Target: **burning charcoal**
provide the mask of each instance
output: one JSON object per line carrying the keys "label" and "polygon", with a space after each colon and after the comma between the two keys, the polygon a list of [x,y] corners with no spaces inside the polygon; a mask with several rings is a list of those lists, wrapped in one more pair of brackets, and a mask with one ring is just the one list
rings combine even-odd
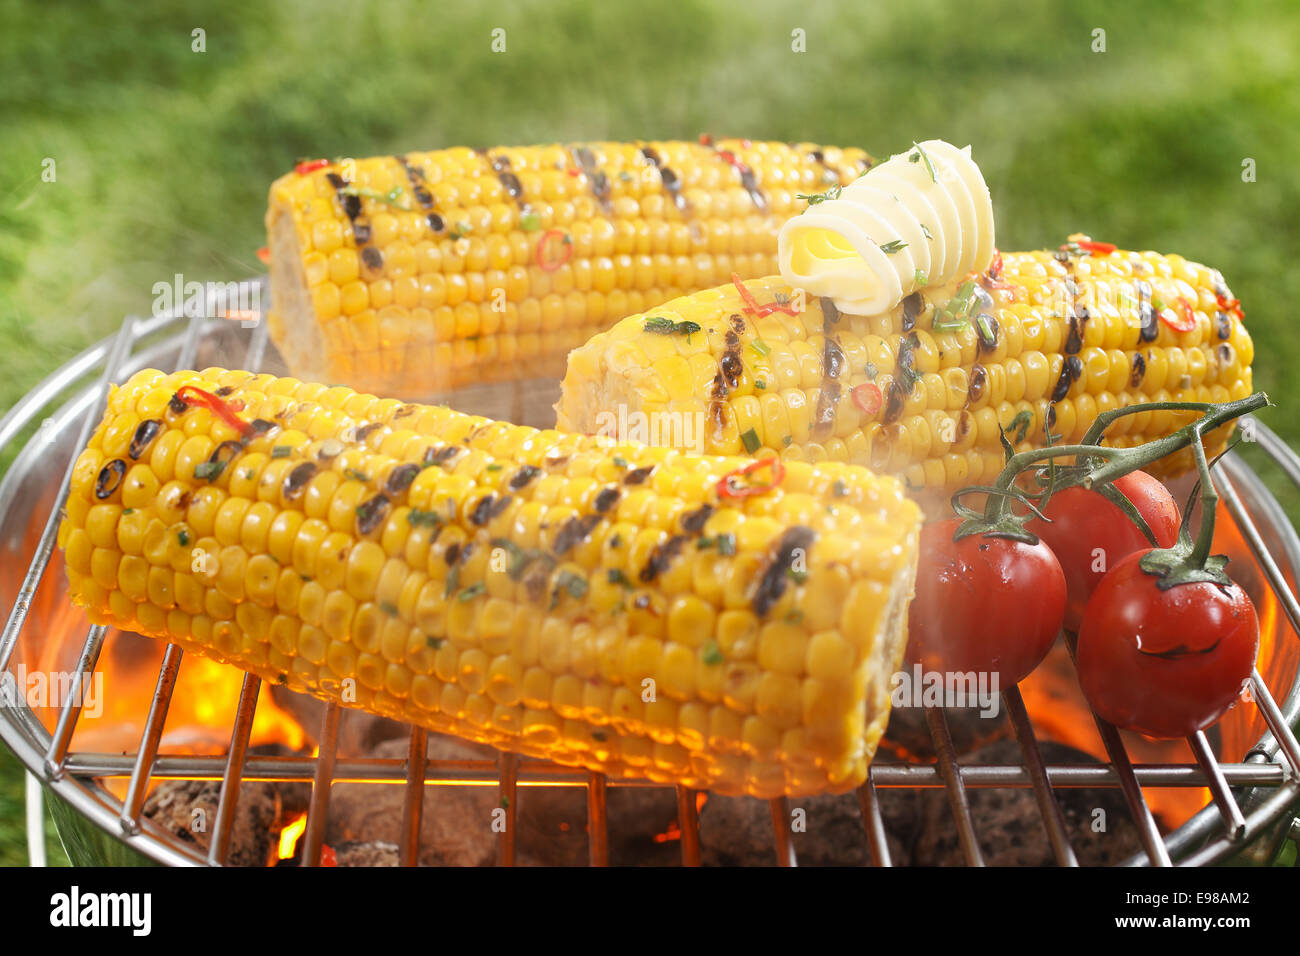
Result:
{"label": "burning charcoal", "polygon": [[[212,781],[166,780],[145,800],[142,816],[185,842],[193,843],[205,853],[211,844],[211,834],[215,826],[221,783]],[[276,858],[278,829],[281,813],[279,796],[273,786],[262,783],[243,783],[240,788],[227,860],[229,866],[269,866]]]}
{"label": "burning charcoal", "polygon": [[[500,808],[495,787],[444,787],[425,788],[418,861],[424,865],[496,865],[499,835],[493,828],[493,812]],[[589,862],[586,790],[579,787],[519,787],[516,791],[516,865],[580,866]],[[606,803],[610,862],[616,865],[670,865],[680,860],[680,843],[667,837],[676,816],[675,792],[669,788],[608,787]],[[405,787],[340,783],[332,788],[324,842],[336,848],[351,843],[399,843]],[[427,750],[429,760],[486,760],[495,763],[499,755],[494,749],[431,733]],[[406,758],[409,743],[406,737],[379,742],[365,756],[380,758]]]}
{"label": "burning charcoal", "polygon": [[[611,787],[606,788],[606,829],[610,865],[670,866],[681,862],[681,851],[676,828],[676,794],[671,788]],[[587,826],[587,794],[585,788],[529,788],[517,790],[519,802],[517,856],[517,865],[587,865],[590,853]]]}
{"label": "burning charcoal", "polygon": [[[492,828],[492,812],[497,806],[497,789],[481,787],[425,787],[419,859],[423,865],[494,865],[497,853],[497,835]],[[399,845],[405,787],[400,785],[338,784],[332,787],[324,842],[335,847],[351,842],[381,842]],[[431,734],[427,752],[430,760],[496,760],[495,750],[452,738]],[[409,746],[409,738],[385,740],[373,747],[367,756],[382,758],[406,758]]]}
{"label": "burning charcoal", "polygon": [[610,865],[666,866],[681,865],[680,831],[677,826],[676,790],[644,787],[609,787],[606,791],[606,812]]}
{"label": "burning charcoal", "polygon": [[[879,748],[883,758],[889,760],[934,760],[935,754],[923,706],[911,707],[894,707],[891,711],[887,730]],[[965,753],[1012,735],[1011,724],[1000,707],[997,716],[983,717],[978,708],[949,708],[944,709],[956,752]]]}
{"label": "burning charcoal", "polygon": [[[866,834],[856,793],[790,798],[792,837],[798,864],[802,866],[863,866],[871,862],[866,840]],[[701,858],[704,865],[772,866],[777,864],[775,837],[769,803],[751,798],[710,796],[701,813]],[[879,790],[880,800],[892,861],[897,864],[905,846],[894,835],[896,831],[909,832],[914,824],[917,803],[915,792],[908,794],[909,799],[893,800],[889,791]]]}
{"label": "burning charcoal", "polygon": [[350,842],[334,847],[338,867],[399,867],[399,849],[396,844],[383,842]]}
{"label": "burning charcoal", "polygon": [[[998,866],[1046,866],[1055,862],[1032,789],[967,789],[976,833],[986,864]],[[1060,789],[1054,792],[1065,819],[1066,830],[1081,866],[1115,865],[1141,849],[1136,830],[1118,789]],[[899,860],[916,865],[959,865],[964,864],[945,790],[935,789],[913,795],[921,804],[922,822],[909,859]],[[1019,764],[1023,757],[1015,741],[1001,741],[961,758],[961,763]],[[1039,742],[1044,763],[1097,764],[1097,760],[1082,751],[1049,741]],[[1105,831],[1094,830],[1095,821],[1104,820]]]}
{"label": "burning charcoal", "polygon": [[[341,757],[368,756],[373,748],[380,742],[400,738],[404,741],[409,738],[410,726],[387,718],[357,710],[345,708],[340,713],[337,754]],[[273,700],[278,707],[292,715],[303,728],[309,740],[318,745],[325,705],[322,701],[278,684],[270,687]]]}
{"label": "burning charcoal", "polygon": [[[267,784],[275,789],[280,798],[281,810],[281,822],[292,819],[306,812],[310,799],[312,785],[310,781],[292,782],[282,781]],[[248,752],[255,757],[277,757],[306,756],[310,755],[310,750],[296,752],[286,745],[277,743],[252,745]]]}

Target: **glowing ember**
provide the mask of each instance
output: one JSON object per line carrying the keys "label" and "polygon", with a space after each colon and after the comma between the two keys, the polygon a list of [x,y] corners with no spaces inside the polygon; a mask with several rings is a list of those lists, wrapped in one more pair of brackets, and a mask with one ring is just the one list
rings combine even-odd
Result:
{"label": "glowing ember", "polygon": [[[672,820],[662,833],[653,835],[654,843],[661,844],[681,839],[681,830],[677,820]],[[708,792],[701,791],[696,793],[696,810],[698,815],[708,800]]]}

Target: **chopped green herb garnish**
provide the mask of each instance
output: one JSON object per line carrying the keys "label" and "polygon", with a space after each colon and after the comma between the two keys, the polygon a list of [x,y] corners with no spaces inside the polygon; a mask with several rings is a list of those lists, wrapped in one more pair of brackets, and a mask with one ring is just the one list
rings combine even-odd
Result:
{"label": "chopped green herb garnish", "polygon": [[482,594],[486,591],[486,585],[482,582],[477,582],[462,590],[458,596],[458,601],[465,603]]}
{"label": "chopped green herb garnish", "polygon": [[210,481],[218,477],[224,470],[226,466],[226,462],[222,461],[207,461],[199,464],[194,468],[194,477],[197,479],[205,479]]}
{"label": "chopped green herb garnish", "polygon": [[783,437],[783,445],[788,448],[792,443],[792,435],[787,435]]}
{"label": "chopped green herb garnish", "polygon": [[445,639],[431,636],[426,636],[426,641],[429,646],[435,649],[441,648]]}
{"label": "chopped green herb garnish", "polygon": [[720,555],[731,556],[736,553],[736,536],[732,533],[723,533],[716,536],[706,536],[697,540],[697,550],[704,550],[716,547]]}
{"label": "chopped green herb garnish", "polygon": [[755,388],[759,390],[766,390],[766,384],[764,380],[760,379],[756,379],[754,383]]}
{"label": "chopped green herb garnish", "polygon": [[913,142],[915,152],[909,155],[909,161],[915,163],[923,159],[934,183],[938,182],[935,168],[930,158],[924,149],[919,143]]}
{"label": "chopped green herb garnish", "polygon": [[933,236],[927,226],[923,223],[918,223],[926,239],[932,240]]}
{"label": "chopped green herb garnish", "polygon": [[525,232],[530,232],[538,230],[541,226],[541,217],[535,212],[530,210],[522,213],[519,219],[519,225],[521,230]]}
{"label": "chopped green herb garnish", "polygon": [[621,569],[614,568],[607,571],[607,581],[612,584],[617,584],[627,589],[633,589],[634,585],[629,581]]}
{"label": "chopped green herb garnish", "polygon": [[965,317],[957,318],[952,318],[945,316],[941,313],[936,313],[932,326],[932,330],[936,332],[957,332],[964,328],[968,325],[968,321]]}
{"label": "chopped green herb garnish", "polygon": [[806,200],[809,206],[815,205],[828,200],[836,199],[840,196],[841,188],[837,183],[829,189],[823,194],[796,194],[796,199]]}
{"label": "chopped green herb garnish", "polygon": [[635,178],[626,170],[621,170],[618,174],[618,178],[622,181],[627,182],[631,181]]}
{"label": "chopped green herb garnish", "polygon": [[832,492],[835,497],[843,497],[848,495],[848,488],[841,479],[837,479],[833,484],[832,488]]}
{"label": "chopped green herb garnish", "polygon": [[937,331],[956,331],[966,326],[969,320],[969,313],[974,303],[974,282],[966,281],[958,289],[955,295],[944,306],[942,310],[936,310],[933,320],[932,328]]}
{"label": "chopped green herb garnish", "polygon": [[472,227],[468,222],[460,221],[455,224],[453,230],[448,233],[448,238],[452,240],[458,240],[467,236],[471,233]]}
{"label": "chopped green herb garnish", "polygon": [[743,432],[740,437],[747,453],[752,454],[758,450],[761,446],[761,442],[753,428],[751,428]]}
{"label": "chopped green herb garnish", "polygon": [[873,363],[867,362],[864,369],[866,375],[870,380],[875,380],[878,375],[878,369]]}
{"label": "chopped green herb garnish", "polygon": [[765,344],[762,340],[756,338],[749,343],[753,349],[759,354],[763,356],[769,355],[771,351],[770,347]]}
{"label": "chopped green herb garnish", "polygon": [[384,194],[371,189],[348,186],[341,191],[346,195],[362,196],[407,212],[413,211],[411,207],[399,204],[397,200],[402,191],[401,187],[397,187]]}
{"label": "chopped green herb garnish", "polygon": [[132,514],[135,510],[132,508],[124,508],[122,512],[123,516]]}
{"label": "chopped green herb garnish", "polygon": [[502,465],[498,463],[494,463],[486,466],[485,470],[490,472],[494,472],[502,470]]}
{"label": "chopped green herb garnish", "polygon": [[613,457],[612,461],[615,466],[624,469],[628,467],[628,462],[622,457],[617,455]]}
{"label": "chopped green herb garnish", "polygon": [[585,596],[588,590],[588,582],[580,576],[567,570],[563,570],[558,577],[557,585],[566,589],[572,598],[579,599]]}
{"label": "chopped green herb garnish", "polygon": [[705,643],[703,650],[702,659],[705,664],[712,665],[719,664],[724,661],[724,657],[716,641],[710,640]]}
{"label": "chopped green herb garnish", "polygon": [[802,584],[807,580],[808,574],[806,571],[799,571],[792,568],[787,569],[788,575],[797,583]]}
{"label": "chopped green herb garnish", "polygon": [[924,270],[916,269],[914,275],[914,284],[921,286],[925,286],[928,282],[928,278],[927,274]]}
{"label": "chopped green herb garnish", "polygon": [[395,617],[399,615],[399,608],[391,602],[387,601],[381,601],[379,604],[380,609],[390,615]]}
{"label": "chopped green herb garnish", "polygon": [[503,795],[500,800],[500,806],[503,808],[509,808],[510,804],[509,798]]}
{"label": "chopped green herb garnish", "polygon": [[907,243],[900,239],[896,239],[879,247],[881,251],[888,255],[894,254],[907,247]]}
{"label": "chopped green herb garnish", "polygon": [[182,547],[190,545],[190,537],[187,530],[181,529],[177,535],[178,542]]}
{"label": "chopped green herb garnish", "polygon": [[497,540],[509,551],[512,557],[511,565],[507,573],[514,580],[519,580],[522,576],[524,570],[534,561],[541,557],[541,552],[536,549],[523,550],[511,542],[506,542],[501,539]]}
{"label": "chopped green herb garnish", "polygon": [[442,517],[434,511],[430,510],[411,509],[407,514],[406,518],[409,524],[414,527],[424,526],[431,527],[435,527],[443,523]]}
{"label": "chopped green herb garnish", "polygon": [[251,468],[241,472],[241,477],[247,480],[254,480],[257,476],[256,470]]}
{"label": "chopped green herb garnish", "polygon": [[688,342],[690,335],[700,332],[702,327],[698,323],[686,320],[678,322],[674,322],[666,317],[656,316],[644,320],[644,331],[652,333],[669,335],[674,334],[682,334],[687,336]]}
{"label": "chopped green herb garnish", "polygon": [[349,467],[344,470],[344,476],[349,479],[364,482],[369,482],[370,480],[369,476],[359,470]]}
{"label": "chopped green herb garnish", "polygon": [[991,317],[986,313],[980,313],[976,318],[976,324],[982,339],[986,342],[992,342],[996,340],[996,334],[993,328]]}

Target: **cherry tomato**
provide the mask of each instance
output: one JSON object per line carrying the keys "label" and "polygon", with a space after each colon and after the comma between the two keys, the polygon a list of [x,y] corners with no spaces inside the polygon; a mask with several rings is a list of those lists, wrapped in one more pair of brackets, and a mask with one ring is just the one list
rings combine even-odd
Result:
{"label": "cherry tomato", "polygon": [[1077,648],[1077,667],[1082,689],[1097,714],[1114,725],[1153,737],[1182,737],[1215,723],[1236,701],[1255,664],[1259,643],[1259,623],[1251,600],[1240,586],[1201,582],[1176,585],[1164,591],[1157,586],[1157,578],[1143,571],[1139,563],[1146,550],[1129,555],[1109,572],[1086,605]]}
{"label": "cherry tomato", "polygon": [[1007,688],[1027,676],[1047,654],[1060,630],[1066,598],[1066,582],[1058,561],[1045,543],[1030,544],[1007,538],[974,535],[952,541],[960,520],[955,518],[931,524],[922,529],[916,591],[909,613],[909,662],[918,662],[928,671],[998,673],[1000,688]]}
{"label": "cherry tomato", "polygon": [[[1151,545],[1130,518],[1117,506],[1095,491],[1073,486],[1051,497],[1044,512],[1051,523],[1033,519],[1027,529],[1039,536],[1054,552],[1064,572],[1068,586],[1065,627],[1077,633],[1085,604],[1108,570],[1134,551],[1149,549]],[[1151,529],[1160,548],[1169,548],[1176,542],[1180,521],[1179,511],[1173,498],[1162,483],[1145,472],[1135,471],[1114,481],[1113,485],[1131,501]]]}

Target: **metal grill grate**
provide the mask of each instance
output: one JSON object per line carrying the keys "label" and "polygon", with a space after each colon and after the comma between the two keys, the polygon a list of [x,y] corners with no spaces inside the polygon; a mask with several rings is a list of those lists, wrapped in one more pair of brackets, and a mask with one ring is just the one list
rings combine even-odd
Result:
{"label": "metal grill grate", "polygon": [[[578,787],[586,789],[590,864],[607,865],[606,788],[664,785],[607,779],[603,775],[503,754],[496,760],[444,761],[426,759],[427,731],[413,727],[407,759],[336,759],[341,708],[330,702],[323,711],[318,757],[250,757],[249,741],[261,680],[245,674],[227,753],[222,757],[158,756],[159,743],[184,653],[177,645],[167,645],[137,752],[132,755],[68,751],[81,713],[78,693],[68,693],[52,734],[23,702],[0,711],[0,737],[45,786],[98,826],[155,861],[179,865],[223,864],[227,858],[240,782],[313,782],[304,838],[303,865],[320,865],[331,784],[351,782],[405,787],[399,858],[404,866],[416,864],[426,787],[496,787],[508,819],[497,844],[499,864],[515,863],[515,794],[518,787]],[[1118,788],[1136,826],[1142,849],[1127,865],[1205,865],[1224,859],[1269,833],[1272,847],[1285,835],[1285,820],[1300,795],[1300,744],[1290,728],[1300,714],[1300,683],[1291,672],[1281,706],[1258,670],[1252,677],[1253,703],[1268,731],[1237,764],[1220,762],[1203,732],[1188,738],[1193,764],[1132,764],[1118,730],[1096,718],[1110,764],[1045,764],[1018,687],[1001,696],[1023,759],[1019,765],[959,764],[945,710],[926,708],[926,724],[937,758],[934,764],[876,762],[858,794],[865,840],[872,864],[891,866],[878,795],[880,788],[944,788],[966,863],[984,865],[967,791],[982,788],[1031,788],[1053,856],[1059,865],[1078,865],[1054,791],[1063,788]],[[143,367],[192,366],[204,336],[234,328],[224,319],[187,318],[178,311],[146,319],[128,318],[116,336],[88,348],[26,396],[0,422],[0,453],[65,393],[97,371],[97,383],[73,394],[40,428],[78,436],[0,639],[0,674],[8,668],[53,553],[56,529],[77,451],[88,439],[111,383]],[[140,819],[150,782],[178,778],[222,781],[210,848],[206,855]],[[1236,485],[1260,483],[1240,459],[1230,455],[1215,478],[1219,491],[1295,634],[1300,635],[1300,606]],[[1178,829],[1162,838],[1142,787],[1209,788],[1212,801]],[[676,793],[683,865],[700,865],[701,847],[696,793],[679,785]],[[777,863],[797,865],[786,798],[769,801]],[[1270,498],[1263,528],[1281,541],[1292,573],[1300,571],[1300,541]],[[1253,422],[1260,446],[1300,488],[1300,460],[1267,427]],[[104,627],[89,627],[77,662],[77,686],[94,671],[106,638]],[[0,526],[18,508],[25,470],[15,465],[0,488]],[[243,367],[259,371],[266,355],[266,323],[258,320],[248,338]],[[118,801],[100,781],[127,780],[126,796]],[[517,387],[509,398],[512,416],[519,420],[524,400]],[[32,439],[19,452],[19,460],[39,453]],[[266,291],[264,278],[246,287],[258,295]]]}

